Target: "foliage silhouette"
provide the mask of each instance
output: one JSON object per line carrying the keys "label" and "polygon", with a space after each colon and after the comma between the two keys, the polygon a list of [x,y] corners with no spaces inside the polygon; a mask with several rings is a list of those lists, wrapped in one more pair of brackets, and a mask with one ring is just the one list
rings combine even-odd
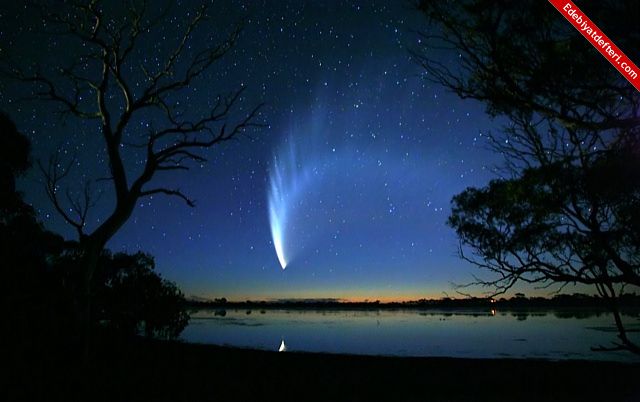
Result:
{"label": "foliage silhouette", "polygon": [[[592,286],[613,313],[618,330],[619,342],[613,347],[640,353],[640,348],[628,338],[619,313],[618,299],[626,286],[640,285],[640,98],[638,92],[614,69],[547,3],[531,0],[516,2],[494,2],[482,0],[456,2],[419,1],[418,6],[430,23],[428,30],[422,33],[423,48],[415,50],[414,55],[427,72],[427,78],[448,88],[460,96],[484,102],[488,115],[504,118],[508,121],[500,132],[488,134],[491,148],[505,157],[501,178],[480,189],[470,188],[455,197],[449,223],[460,237],[462,257],[494,274],[490,279],[477,278],[471,285],[490,286],[495,294],[503,293],[520,281],[561,289],[572,282]],[[607,30],[621,48],[633,52],[640,47],[640,36],[634,20],[640,9],[638,2],[594,2],[584,7],[591,18]],[[447,67],[434,55],[443,51],[454,51],[460,62],[457,67]]]}
{"label": "foliage silhouette", "polygon": [[36,219],[34,209],[25,202],[15,186],[16,178],[26,172],[30,165],[30,143],[27,137],[20,133],[8,116],[0,112],[0,206],[0,275],[2,275],[2,301],[0,310],[3,320],[3,342],[11,346],[7,351],[7,359],[13,354],[19,356],[45,354],[52,346],[66,351],[70,343],[74,342],[75,325],[73,303],[73,298],[63,291],[60,280],[54,266],[59,255],[63,252],[65,245],[63,238],[44,229]]}
{"label": "foliage silhouette", "polygon": [[97,319],[106,323],[110,328],[114,328],[124,335],[136,335],[142,330],[146,337],[169,339],[175,339],[187,325],[189,318],[185,308],[186,304],[184,296],[174,284],[162,278],[154,272],[155,264],[152,256],[139,252],[132,255],[121,253],[113,254],[105,252],[99,262],[96,290]]}
{"label": "foliage silhouette", "polygon": [[[0,140],[2,157],[0,164],[2,180],[0,190],[0,257],[4,287],[3,292],[2,314],[5,324],[7,341],[15,345],[15,353],[45,353],[53,347],[75,353],[81,340],[79,336],[84,328],[84,294],[82,258],[77,243],[64,241],[62,237],[44,229],[35,216],[33,208],[24,202],[21,194],[14,189],[16,176],[25,173],[29,167],[29,139],[17,131],[14,123],[4,114],[0,112]],[[174,284],[161,278],[154,270],[154,261],[150,255],[141,253],[130,255],[121,253],[113,255],[105,250],[99,261],[98,273],[94,278],[98,314],[93,317],[92,326],[125,340],[142,332],[148,337],[171,339],[176,338],[188,322],[184,297]]]}

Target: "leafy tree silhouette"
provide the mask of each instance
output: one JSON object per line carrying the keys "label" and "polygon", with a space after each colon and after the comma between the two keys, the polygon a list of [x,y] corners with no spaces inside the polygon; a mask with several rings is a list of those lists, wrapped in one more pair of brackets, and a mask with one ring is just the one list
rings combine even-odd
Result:
{"label": "leafy tree silhouette", "polygon": [[[412,53],[425,69],[427,79],[444,86],[460,96],[484,102],[489,115],[507,120],[502,130],[488,135],[491,148],[505,157],[501,178],[480,189],[470,188],[455,197],[449,222],[461,239],[460,253],[463,258],[495,274],[490,279],[478,278],[468,286],[478,285],[491,287],[493,295],[503,293],[520,281],[560,289],[571,282],[589,285],[600,295],[614,315],[619,341],[611,349],[625,349],[640,354],[640,347],[629,339],[619,313],[618,299],[627,286],[640,286],[640,106],[640,94],[614,69],[546,2],[531,0],[515,2],[496,2],[481,0],[442,2],[424,0],[417,5],[429,22],[427,30],[421,33],[422,47]],[[586,13],[609,33],[621,48],[635,53],[640,48],[640,35],[634,20],[640,9],[638,2],[607,2],[584,4]],[[460,63],[449,65],[442,64],[442,53],[450,51]]]}
{"label": "leafy tree silhouette", "polygon": [[63,251],[64,243],[62,238],[44,229],[36,219],[33,208],[24,202],[22,195],[16,191],[15,179],[26,172],[30,166],[29,154],[30,144],[28,138],[19,132],[15,125],[7,115],[0,111],[0,262],[2,279],[2,314],[7,330],[3,335],[11,342],[20,343],[38,333],[48,333],[50,338],[55,337],[56,330],[63,326],[53,322],[51,311],[56,308],[62,308],[59,288],[52,285],[55,280],[52,270],[52,261]]}

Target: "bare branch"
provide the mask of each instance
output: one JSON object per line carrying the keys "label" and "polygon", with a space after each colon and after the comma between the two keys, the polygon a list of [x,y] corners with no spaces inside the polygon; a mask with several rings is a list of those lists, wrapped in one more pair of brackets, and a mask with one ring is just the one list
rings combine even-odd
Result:
{"label": "bare branch", "polygon": [[69,173],[72,167],[76,162],[75,158],[71,160],[64,166],[62,166],[59,160],[59,153],[55,153],[49,160],[47,167],[45,168],[41,161],[37,162],[40,169],[45,179],[45,191],[54,208],[67,223],[73,227],[74,227],[80,237],[84,237],[84,222],[82,219],[78,220],[72,218],[68,213],[58,198],[58,194],[60,183]]}
{"label": "bare branch", "polygon": [[155,189],[143,191],[140,194],[141,197],[149,196],[157,194],[161,194],[173,196],[176,196],[184,200],[186,204],[190,207],[195,207],[195,201],[192,200],[179,190],[173,190],[162,188]]}
{"label": "bare branch", "polygon": [[35,92],[25,99],[34,100],[36,99],[50,101],[61,104],[63,108],[60,112],[65,113],[70,113],[77,117],[85,119],[98,119],[101,117],[99,112],[86,111],[81,108],[81,91],[80,84],[86,80],[73,76],[68,70],[63,70],[63,74],[68,76],[74,78],[74,82],[75,90],[72,98],[63,95],[59,93],[53,80],[44,76],[41,72],[37,72],[31,75],[27,75],[18,70],[13,70],[8,73],[12,78],[25,83],[35,84],[37,88]]}
{"label": "bare branch", "polygon": [[[245,112],[239,105],[245,90],[242,84],[238,90],[215,98],[213,107],[201,113],[195,105],[189,104],[189,116],[179,113],[175,102],[182,101],[184,90],[189,89],[236,45],[243,23],[231,24],[222,40],[195,41],[197,35],[209,35],[217,26],[207,27],[210,2],[185,15],[187,20],[182,35],[160,63],[137,59],[142,37],[165,23],[172,3],[165,7],[158,7],[158,3],[141,0],[130,4],[124,15],[113,16],[108,14],[115,8],[96,0],[67,0],[54,9],[42,7],[49,35],[55,35],[78,45],[81,54],[68,55],[74,62],[62,68],[54,64],[58,59],[48,60],[42,64],[46,69],[14,68],[7,72],[17,81],[35,86],[32,98],[59,103],[65,116],[80,122],[92,121],[106,152],[108,172],[107,177],[100,177],[95,182],[110,181],[115,195],[113,208],[90,233],[85,233],[89,212],[96,202],[88,181],[81,191],[61,190],[61,181],[67,176],[72,164],[62,167],[56,154],[47,165],[39,164],[45,178],[45,189],[55,209],[69,225],[76,230],[85,250],[90,253],[99,252],[127,221],[135,209],[140,198],[155,195],[179,197],[192,207],[196,204],[179,189],[165,188],[162,183],[150,185],[159,172],[188,170],[193,163],[201,164],[206,162],[211,147],[237,138],[263,125],[256,121],[262,104]],[[123,150],[129,148],[144,149],[145,158],[143,171],[136,175],[130,171]],[[151,115],[151,130],[146,137],[138,135],[139,127],[132,127],[132,122]],[[144,76],[130,72],[139,65]],[[193,48],[194,42],[203,43],[202,48]]]}

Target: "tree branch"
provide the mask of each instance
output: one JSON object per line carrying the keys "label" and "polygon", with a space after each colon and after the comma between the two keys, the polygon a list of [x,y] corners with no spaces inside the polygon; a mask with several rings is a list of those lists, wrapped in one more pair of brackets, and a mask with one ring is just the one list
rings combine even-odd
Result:
{"label": "tree branch", "polygon": [[195,207],[195,202],[196,201],[192,200],[179,190],[178,189],[174,190],[167,189],[163,188],[158,188],[156,189],[148,190],[140,192],[140,197],[144,197],[153,195],[157,194],[161,194],[173,196],[176,196],[184,200],[186,204],[190,207]]}

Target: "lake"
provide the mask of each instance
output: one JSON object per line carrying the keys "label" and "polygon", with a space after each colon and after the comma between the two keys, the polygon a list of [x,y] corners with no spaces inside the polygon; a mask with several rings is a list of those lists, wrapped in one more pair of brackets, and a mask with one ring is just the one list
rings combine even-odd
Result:
{"label": "lake", "polygon": [[[373,310],[241,309],[211,310],[191,311],[191,321],[180,337],[185,341],[256,349],[355,354],[405,356],[442,356],[472,358],[508,358],[579,359],[638,361],[638,357],[626,352],[593,352],[590,347],[601,345],[610,347],[616,336],[611,313],[582,310],[523,311],[415,310]],[[638,314],[623,317],[628,324],[631,339],[640,340],[640,323]]]}

